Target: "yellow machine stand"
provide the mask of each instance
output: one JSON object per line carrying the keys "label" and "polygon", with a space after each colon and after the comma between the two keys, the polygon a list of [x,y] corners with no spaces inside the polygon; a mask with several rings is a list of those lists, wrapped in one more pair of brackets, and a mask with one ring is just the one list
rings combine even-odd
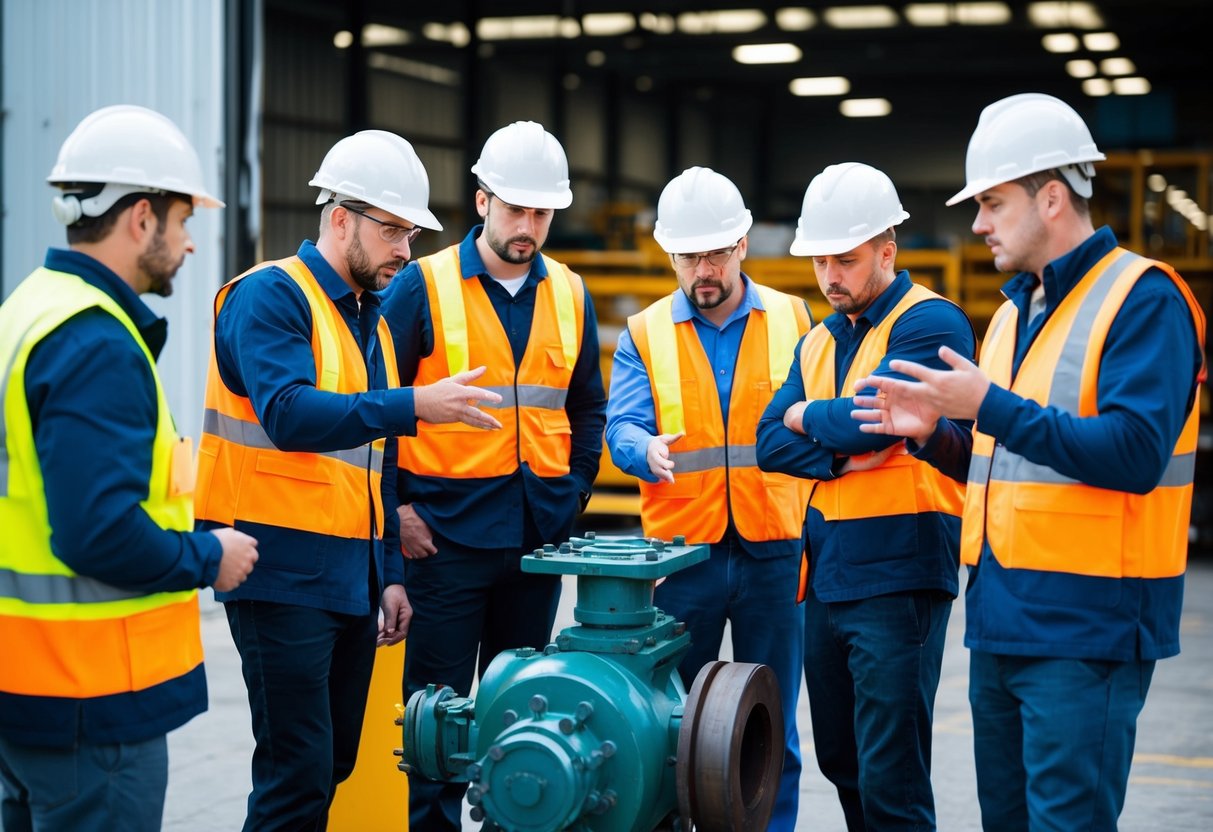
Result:
{"label": "yellow machine stand", "polygon": [[393,750],[401,747],[401,728],[395,724],[402,698],[402,678],[405,646],[404,642],[377,650],[360,742],[358,758],[352,776],[339,786],[330,811],[328,829],[332,832],[405,832],[408,827],[408,801],[407,778],[396,766],[400,759],[393,755]]}

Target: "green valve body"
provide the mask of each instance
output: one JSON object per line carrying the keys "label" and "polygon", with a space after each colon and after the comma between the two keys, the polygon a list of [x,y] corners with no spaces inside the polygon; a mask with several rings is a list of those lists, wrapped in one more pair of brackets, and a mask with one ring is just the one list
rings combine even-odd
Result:
{"label": "green valve body", "polygon": [[487,668],[474,701],[433,685],[411,696],[404,717],[403,769],[437,780],[469,783],[468,799],[476,819],[486,818],[503,829],[532,832],[567,829],[647,832],[663,824],[678,808],[674,762],[686,693],[676,669],[690,642],[684,626],[652,605],[655,581],[708,558],[708,548],[639,538],[599,537],[591,533],[558,546],[549,546],[523,558],[523,571],[577,576],[576,626],[567,627],[543,650],[525,647],[500,653]]}

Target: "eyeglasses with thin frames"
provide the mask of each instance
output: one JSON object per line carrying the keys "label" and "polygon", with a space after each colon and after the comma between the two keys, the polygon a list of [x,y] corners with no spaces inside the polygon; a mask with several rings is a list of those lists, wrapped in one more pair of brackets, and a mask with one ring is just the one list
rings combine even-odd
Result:
{"label": "eyeglasses with thin frames", "polygon": [[395,246],[406,239],[410,245],[417,239],[423,229],[419,225],[409,228],[379,219],[347,203],[339,203],[341,207],[373,222],[378,224],[378,233],[381,239]]}
{"label": "eyeglasses with thin frames", "polygon": [[684,269],[692,269],[697,268],[700,260],[706,260],[713,267],[722,267],[729,261],[739,244],[735,244],[734,246],[705,253],[678,253],[671,256],[676,267]]}

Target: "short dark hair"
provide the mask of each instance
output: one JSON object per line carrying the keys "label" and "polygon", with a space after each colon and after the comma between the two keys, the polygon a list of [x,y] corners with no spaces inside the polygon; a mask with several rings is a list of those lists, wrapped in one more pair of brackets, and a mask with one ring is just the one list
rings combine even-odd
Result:
{"label": "short dark hair", "polygon": [[[120,214],[140,200],[147,198],[161,228],[165,225],[170,208],[177,201],[192,203],[192,198],[183,194],[172,192],[143,192],[127,194],[120,198],[105,212],[98,216],[83,216],[66,229],[68,245],[95,243],[102,241],[110,234]],[[82,198],[87,198],[95,194],[84,192],[78,195]]]}
{"label": "short dark hair", "polygon": [[882,247],[885,243],[896,240],[896,234],[895,227],[891,226],[868,240],[876,248]]}
{"label": "short dark hair", "polygon": [[1059,169],[1054,168],[1025,175],[1014,181],[1023,187],[1029,197],[1035,197],[1039,190],[1053,180],[1062,182],[1070,193],[1071,202],[1079,216],[1089,216],[1089,200],[1076,192]]}

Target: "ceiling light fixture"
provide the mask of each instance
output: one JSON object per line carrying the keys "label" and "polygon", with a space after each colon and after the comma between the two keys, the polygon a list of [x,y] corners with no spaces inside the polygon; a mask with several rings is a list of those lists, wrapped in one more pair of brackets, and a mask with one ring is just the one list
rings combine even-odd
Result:
{"label": "ceiling light fixture", "polygon": [[1118,95],[1144,95],[1149,93],[1152,88],[1150,83],[1146,78],[1138,76],[1131,77],[1121,77],[1112,79],[1111,83],[1113,92]]}
{"label": "ceiling light fixture", "polygon": [[824,19],[831,27],[841,29],[864,29],[887,28],[898,26],[899,18],[896,11],[889,6],[877,5],[868,6],[843,6],[827,8],[823,13]]}
{"label": "ceiling light fixture", "polygon": [[818,96],[834,96],[847,94],[850,90],[850,83],[847,78],[840,76],[827,76],[823,77],[804,77],[793,79],[788,86],[792,94],[803,97]]}
{"label": "ceiling light fixture", "polygon": [[792,43],[769,43],[767,44],[746,44],[735,47],[732,53],[734,60],[742,64],[750,65],[783,64],[794,63],[800,60],[803,56],[801,49]]}
{"label": "ceiling light fixture", "polygon": [[1120,44],[1119,38],[1112,32],[1085,33],[1082,37],[1083,44],[1090,51],[1103,52],[1119,50]]}
{"label": "ceiling light fixture", "polygon": [[585,35],[603,37],[617,36],[630,32],[636,28],[636,19],[631,13],[590,13],[581,16],[581,27]]}
{"label": "ceiling light fixture", "polygon": [[847,117],[854,118],[883,117],[891,112],[891,103],[885,98],[866,98],[864,99],[846,99],[840,102],[839,107],[841,114]]}
{"label": "ceiling light fixture", "polygon": [[735,34],[753,32],[767,23],[766,15],[758,9],[736,9],[730,10],[695,12],[687,12],[679,14],[676,21],[678,29],[687,34]]}
{"label": "ceiling light fixture", "polygon": [[1091,78],[1095,76],[1098,71],[1094,62],[1086,59],[1074,59],[1066,62],[1065,67],[1067,72],[1071,77],[1080,79]]}
{"label": "ceiling light fixture", "polygon": [[1080,45],[1079,37],[1071,33],[1052,33],[1042,36],[1042,45],[1047,52],[1060,54],[1077,52]]}
{"label": "ceiling light fixture", "polygon": [[805,31],[815,26],[817,22],[816,15],[810,9],[803,7],[785,7],[775,11],[775,22],[778,27],[786,31]]}
{"label": "ceiling light fixture", "polygon": [[1123,57],[1115,57],[1102,60],[1100,63],[1100,71],[1107,76],[1124,76],[1133,75],[1137,70],[1134,62],[1130,59]]}
{"label": "ceiling light fixture", "polygon": [[1103,97],[1111,94],[1112,90],[1111,82],[1105,78],[1091,78],[1082,82],[1082,91],[1089,96],[1094,97]]}
{"label": "ceiling light fixture", "polygon": [[1035,2],[1028,5],[1028,18],[1031,24],[1039,28],[1063,28],[1096,29],[1105,26],[1102,16],[1094,4],[1085,2]]}

